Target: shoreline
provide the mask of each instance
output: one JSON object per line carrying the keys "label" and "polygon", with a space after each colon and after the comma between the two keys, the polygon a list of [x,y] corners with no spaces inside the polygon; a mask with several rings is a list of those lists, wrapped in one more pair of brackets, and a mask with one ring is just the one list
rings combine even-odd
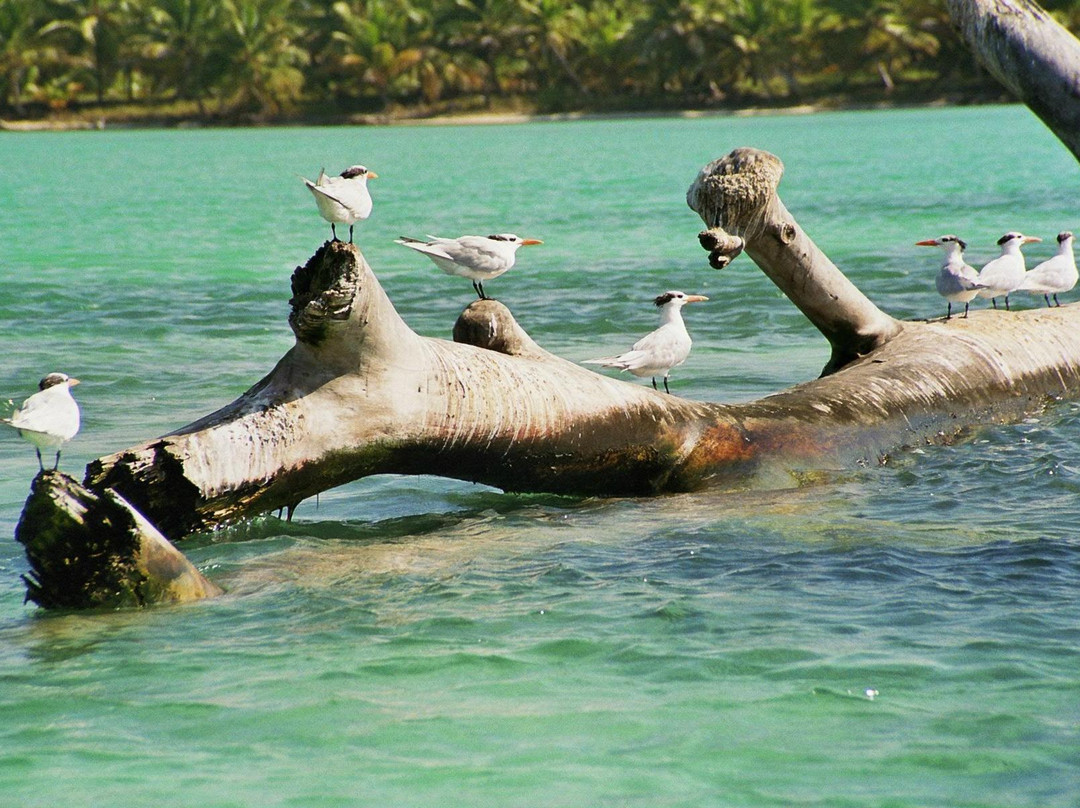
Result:
{"label": "shoreline", "polygon": [[937,98],[928,101],[886,100],[841,103],[828,101],[777,106],[758,106],[730,108],[624,110],[620,111],[577,111],[546,113],[519,110],[425,113],[407,110],[378,113],[364,113],[331,117],[312,115],[266,120],[253,120],[238,116],[223,118],[208,118],[162,111],[112,116],[98,109],[51,118],[0,118],[0,132],[52,132],[159,129],[244,128],[323,126],[410,126],[505,125],[526,123],[665,118],[753,117],[809,115],[829,112],[940,108],[954,106],[976,106],[1020,102],[1007,97]]}

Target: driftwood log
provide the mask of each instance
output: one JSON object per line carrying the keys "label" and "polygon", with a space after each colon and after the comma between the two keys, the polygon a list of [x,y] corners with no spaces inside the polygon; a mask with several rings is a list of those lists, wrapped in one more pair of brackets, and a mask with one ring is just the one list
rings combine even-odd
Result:
{"label": "driftwood log", "polygon": [[[712,252],[745,250],[827,336],[833,353],[822,377],[752,403],[735,406],[690,401],[602,375],[553,355],[536,345],[498,301],[474,301],[454,326],[455,342],[418,336],[402,321],[355,245],[328,241],[293,275],[290,323],[297,341],[272,371],[235,402],[175,432],[97,460],[88,465],[84,486],[105,507],[118,495],[171,540],[296,503],[327,489],[373,473],[435,474],[491,484],[506,490],[638,495],[721,486],[733,489],[796,484],[804,472],[873,462],[901,445],[949,440],[967,425],[1016,416],[1057,398],[1080,394],[1080,306],[1012,312],[981,310],[964,321],[899,322],[879,310],[820,253],[776,196],[783,165],[767,152],[742,148],[705,167],[688,191],[688,201],[708,225],[700,239]],[[19,534],[32,561],[45,557],[41,537],[56,533],[40,519]],[[30,597],[45,606],[56,602],[35,563]],[[43,497],[62,508],[74,497]],[[151,592],[143,569],[140,592]],[[109,564],[125,570],[122,554]],[[192,597],[213,593],[196,587]]]}

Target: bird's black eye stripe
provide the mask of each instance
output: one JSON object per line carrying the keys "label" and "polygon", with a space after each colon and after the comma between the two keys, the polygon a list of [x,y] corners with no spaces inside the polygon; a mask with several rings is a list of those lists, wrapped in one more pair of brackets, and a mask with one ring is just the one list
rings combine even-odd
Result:
{"label": "bird's black eye stripe", "polygon": [[367,173],[366,167],[356,166],[357,167],[352,167],[342,172],[340,176],[343,178],[349,179],[361,176]]}
{"label": "bird's black eye stripe", "polygon": [[655,298],[654,302],[657,307],[661,307],[672,300],[677,296],[670,293],[665,293]]}
{"label": "bird's black eye stripe", "polygon": [[488,236],[489,240],[504,241],[510,241],[514,240],[510,237],[502,234],[494,234]]}

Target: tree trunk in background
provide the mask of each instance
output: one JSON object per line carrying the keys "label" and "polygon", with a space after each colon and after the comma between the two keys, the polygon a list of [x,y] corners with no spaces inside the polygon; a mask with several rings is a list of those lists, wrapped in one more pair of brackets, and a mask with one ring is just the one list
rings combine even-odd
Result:
{"label": "tree trunk in background", "polygon": [[1080,42],[1043,9],[1029,0],[944,0],[953,22],[982,65],[1047,125],[1080,161]]}

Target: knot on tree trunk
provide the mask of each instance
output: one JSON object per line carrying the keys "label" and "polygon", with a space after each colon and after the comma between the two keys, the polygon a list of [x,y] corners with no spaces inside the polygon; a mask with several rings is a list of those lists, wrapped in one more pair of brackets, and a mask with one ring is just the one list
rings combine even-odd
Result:
{"label": "knot on tree trunk", "polygon": [[316,346],[325,340],[333,323],[348,321],[357,292],[360,273],[357,249],[352,245],[337,241],[327,241],[304,266],[296,268],[291,279],[292,294],[289,323],[298,341]]}
{"label": "knot on tree trunk", "polygon": [[453,328],[453,340],[458,343],[471,345],[511,356],[527,356],[538,357],[545,356],[546,352],[538,346],[517,322],[507,307],[495,300],[486,299],[473,301],[460,315]]}
{"label": "knot on tree trunk", "polygon": [[[699,215],[710,230],[742,236],[763,218],[764,211],[776,193],[784,168],[779,158],[766,151],[746,147],[735,149],[727,155],[711,162],[703,167],[687,191],[687,205]],[[702,246],[710,250],[714,249],[702,241]]]}

